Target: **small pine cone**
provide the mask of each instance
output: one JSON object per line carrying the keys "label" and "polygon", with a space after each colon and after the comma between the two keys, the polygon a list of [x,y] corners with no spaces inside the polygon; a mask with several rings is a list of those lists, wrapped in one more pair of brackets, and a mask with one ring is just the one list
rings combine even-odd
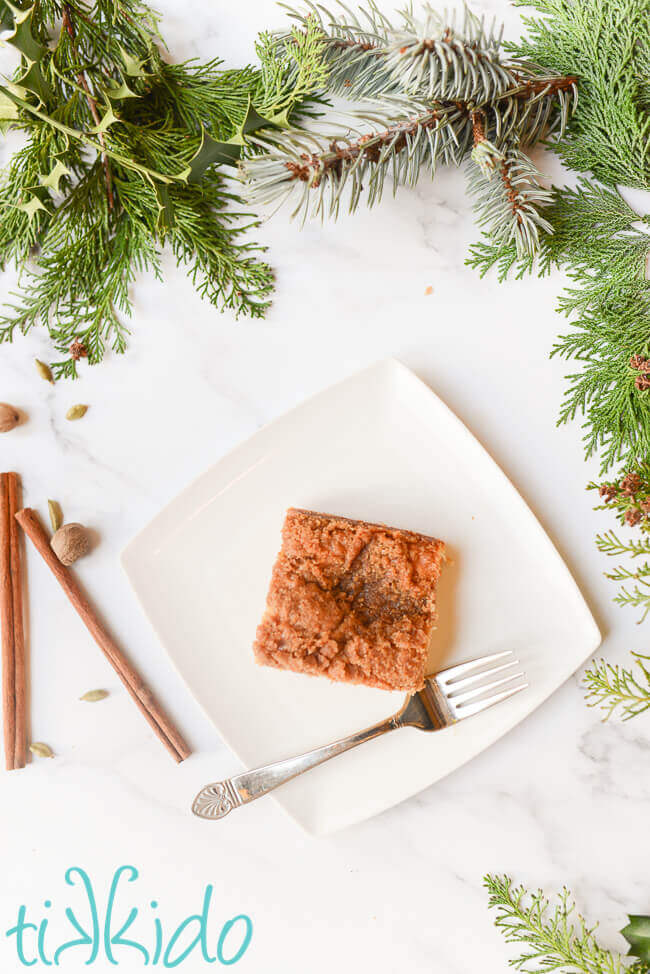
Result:
{"label": "small pine cone", "polygon": [[640,503],[640,507],[645,514],[650,514],[650,498],[648,498]]}
{"label": "small pine cone", "polygon": [[628,473],[621,482],[621,492],[625,495],[629,497],[633,496],[642,486],[642,481],[640,476],[636,473]]}
{"label": "small pine cone", "polygon": [[77,361],[83,357],[87,357],[88,353],[85,345],[80,340],[75,340],[70,347],[69,351],[71,356],[74,361]]}
{"label": "small pine cone", "polygon": [[625,519],[626,523],[630,526],[634,526],[641,520],[642,516],[642,512],[636,508],[632,508],[625,513]]}
{"label": "small pine cone", "polygon": [[635,384],[636,388],[640,391],[645,391],[650,389],[650,373],[638,374],[635,380]]}
{"label": "small pine cone", "polygon": [[646,359],[639,354],[636,354],[631,356],[629,363],[630,367],[636,370],[643,370],[646,366]]}

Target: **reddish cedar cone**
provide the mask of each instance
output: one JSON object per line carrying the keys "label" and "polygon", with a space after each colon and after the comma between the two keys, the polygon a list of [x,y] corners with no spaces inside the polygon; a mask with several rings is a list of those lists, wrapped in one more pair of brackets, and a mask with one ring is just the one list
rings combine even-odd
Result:
{"label": "reddish cedar cone", "polygon": [[617,494],[617,489],[615,485],[607,484],[602,484],[599,489],[599,493],[600,497],[604,499],[606,503],[612,500]]}
{"label": "reddish cedar cone", "polygon": [[75,340],[70,347],[70,354],[73,360],[77,362],[80,358],[87,357],[88,352],[85,345],[79,340]]}
{"label": "reddish cedar cone", "polygon": [[643,371],[650,370],[650,360],[649,360],[638,354],[636,354],[630,357],[630,367],[636,370]]}
{"label": "reddish cedar cone", "polygon": [[637,473],[630,473],[625,476],[621,482],[621,492],[627,496],[631,496],[642,487],[642,481],[640,477]]}

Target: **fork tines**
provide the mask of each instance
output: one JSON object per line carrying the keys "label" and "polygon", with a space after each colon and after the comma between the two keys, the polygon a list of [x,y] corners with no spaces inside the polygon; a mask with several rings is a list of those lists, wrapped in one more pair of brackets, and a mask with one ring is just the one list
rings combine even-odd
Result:
{"label": "fork tines", "polygon": [[528,687],[523,671],[514,669],[519,665],[519,660],[514,658],[512,651],[502,651],[450,667],[436,674],[432,679],[443,693],[455,719],[459,720],[473,715],[510,697]]}

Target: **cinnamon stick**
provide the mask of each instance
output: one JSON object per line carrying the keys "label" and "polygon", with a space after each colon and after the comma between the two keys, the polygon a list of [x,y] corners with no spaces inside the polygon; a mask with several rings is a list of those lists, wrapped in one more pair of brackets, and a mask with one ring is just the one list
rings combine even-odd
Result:
{"label": "cinnamon stick", "polygon": [[50,540],[35,511],[27,508],[16,513],[16,519],[52,572],[80,617],[156,734],[178,763],[192,753],[181,735],[164,713],[152,694],[111,636],[84,593],[71,570],[61,563],[50,547]]}
{"label": "cinnamon stick", "polygon": [[22,540],[15,517],[21,506],[21,488],[19,475],[15,473],[8,473],[9,493],[11,570],[13,597],[14,677],[15,717],[15,735],[14,768],[25,768],[27,755],[27,718],[24,619]]}
{"label": "cinnamon stick", "polygon": [[0,624],[2,632],[1,652],[2,660],[2,701],[5,765],[7,770],[13,770],[15,766],[15,735],[16,731],[14,634],[13,627],[13,590],[12,586],[9,475],[3,472],[0,476]]}

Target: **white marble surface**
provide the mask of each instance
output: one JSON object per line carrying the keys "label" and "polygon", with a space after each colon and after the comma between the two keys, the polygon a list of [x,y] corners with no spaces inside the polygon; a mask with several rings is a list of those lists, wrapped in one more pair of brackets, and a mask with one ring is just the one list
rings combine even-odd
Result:
{"label": "white marble surface", "polygon": [[[4,936],[22,902],[43,913],[42,901],[51,896],[53,940],[63,935],[64,869],[83,865],[103,890],[117,866],[131,862],[141,871],[132,906],[157,898],[166,924],[199,909],[205,884],[215,884],[215,916],[222,920],[244,911],[254,919],[254,941],[238,968],[258,974],[368,970],[383,974],[404,970],[461,974],[478,966],[487,974],[505,972],[509,952],[492,926],[480,880],[486,871],[507,871],[528,885],[571,886],[589,919],[600,919],[603,942],[618,947],[625,911],[647,912],[647,855],[642,842],[650,811],[648,720],[605,725],[583,704],[578,675],[508,737],[445,781],[376,819],[324,840],[306,839],[269,799],[240,812],[219,826],[192,819],[188,804],[199,785],[239,770],[236,761],[180,683],[136,603],[117,560],[126,542],[169,498],[234,444],[308,395],[385,355],[394,355],[411,367],[461,416],[514,481],[564,554],[605,633],[603,652],[621,662],[629,649],[647,650],[647,630],[636,628],[634,615],[612,605],[613,585],[601,576],[606,565],[592,543],[595,531],[611,526],[583,489],[595,469],[582,460],[579,426],[554,428],[567,366],[546,356],[563,322],[553,311],[562,276],[500,286],[493,278],[482,282],[462,262],[476,235],[460,173],[444,173],[334,226],[309,226],[301,233],[282,212],[260,231],[278,275],[274,309],[264,322],[235,321],[201,302],[183,273],[165,257],[166,284],[138,278],[130,350],[71,383],[46,384],[37,376],[32,359],[51,357],[41,331],[0,350],[0,398],[26,410],[30,421],[0,442],[0,467],[22,471],[27,503],[46,513],[47,497],[58,498],[67,518],[88,523],[102,539],[78,573],[138,665],[187,733],[196,753],[177,769],[147,728],[41,562],[29,554],[32,739],[47,741],[58,754],[53,761],[35,760],[24,772],[0,775],[0,813],[3,878],[0,888],[0,967],[18,971],[13,945]],[[176,57],[221,55],[232,65],[252,57],[255,28],[280,22],[281,12],[264,0],[219,6],[164,0],[164,32]],[[518,17],[503,0],[486,0],[483,7],[506,19],[512,36]],[[110,689],[110,699],[95,706],[77,702],[81,692],[100,686]],[[63,416],[74,401],[92,404],[85,420],[71,425]],[[141,962],[126,952],[122,969],[137,970]],[[201,960],[186,961],[185,970],[203,970]],[[70,958],[66,969],[82,970],[82,960]]]}

